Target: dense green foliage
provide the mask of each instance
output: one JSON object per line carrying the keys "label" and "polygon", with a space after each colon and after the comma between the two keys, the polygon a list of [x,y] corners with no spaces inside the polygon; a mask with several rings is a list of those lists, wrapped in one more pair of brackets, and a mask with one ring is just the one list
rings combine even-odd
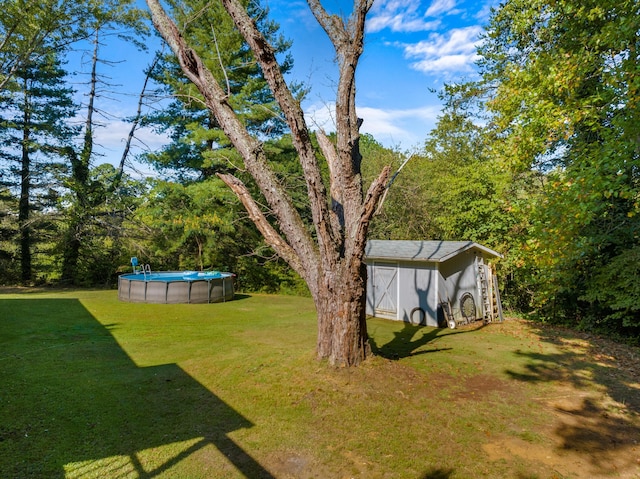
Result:
{"label": "dense green foliage", "polygon": [[85,34],[84,12],[91,10],[92,1],[87,5],[82,5],[73,0],[46,0],[35,2],[27,0],[2,1],[0,12],[0,90],[7,86],[17,72],[25,67],[46,59],[47,55],[60,51],[72,42]]}
{"label": "dense green foliage", "polygon": [[538,269],[534,284],[537,293],[533,302],[546,316],[569,319],[589,328],[603,326],[610,328],[640,327],[640,298],[637,288],[626,286],[637,281],[637,249],[640,243],[640,142],[638,36],[640,29],[640,6],[634,1],[552,2],[509,1],[492,17],[486,40],[480,51],[483,57],[481,86],[486,88],[486,103],[500,160],[517,173],[533,168],[546,173],[542,193],[531,202],[531,229],[526,252],[528,261]]}
{"label": "dense green foliage", "polygon": [[638,109],[640,80],[638,44],[640,21],[638,2],[577,2],[570,0],[557,2],[509,0],[493,13],[479,52],[481,80],[448,87],[443,93],[445,108],[423,151],[411,158],[393,186],[386,203],[384,212],[373,230],[381,237],[467,239],[482,242],[506,254],[500,266],[506,304],[519,310],[534,311],[543,319],[566,322],[588,329],[636,335],[640,327],[640,296],[637,259],[640,246],[640,119]]}

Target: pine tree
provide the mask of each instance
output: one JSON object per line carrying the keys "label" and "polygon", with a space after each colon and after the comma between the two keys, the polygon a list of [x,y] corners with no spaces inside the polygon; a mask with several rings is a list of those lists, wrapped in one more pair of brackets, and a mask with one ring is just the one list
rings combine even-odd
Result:
{"label": "pine tree", "polygon": [[[238,111],[249,132],[265,139],[278,137],[287,131],[285,123],[279,112],[279,108],[256,60],[247,44],[220,3],[210,3],[199,0],[190,0],[179,4],[173,3],[172,10],[178,23],[185,26],[181,34],[190,39],[203,60],[229,95],[230,101]],[[159,152],[148,154],[143,158],[159,170],[173,173],[183,180],[193,180],[194,176],[203,179],[209,178],[216,173],[229,171],[232,164],[238,164],[242,160],[225,135],[214,115],[206,108],[202,96],[195,86],[184,76],[174,55],[164,54],[153,73],[154,78],[174,100],[165,109],[147,117],[145,123],[170,136],[171,142]],[[256,23],[258,28],[274,47],[276,53],[284,58],[280,66],[283,73],[287,73],[292,67],[292,61],[287,52],[291,44],[278,33],[279,25],[267,19],[267,11],[257,3],[248,2],[247,11]],[[304,93],[300,85],[294,85],[292,89],[300,95]]]}
{"label": "pine tree", "polygon": [[30,283],[34,278],[32,254],[36,245],[45,246],[46,231],[52,228],[50,212],[59,194],[59,184],[54,180],[62,166],[56,152],[59,148],[70,144],[76,130],[69,125],[69,119],[75,115],[76,107],[72,98],[73,91],[65,83],[66,72],[62,68],[57,54],[49,52],[41,57],[37,63],[31,62],[18,69],[13,78],[0,94],[0,162],[4,168],[2,183],[19,197],[17,221],[19,230],[20,280],[24,283]]}

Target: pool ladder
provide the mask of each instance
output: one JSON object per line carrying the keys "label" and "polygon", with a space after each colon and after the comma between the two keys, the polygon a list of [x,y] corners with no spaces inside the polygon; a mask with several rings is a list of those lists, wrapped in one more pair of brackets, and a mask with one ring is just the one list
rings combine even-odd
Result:
{"label": "pool ladder", "polygon": [[150,276],[151,274],[151,269],[150,264],[146,264],[142,266],[142,272],[144,275],[145,281],[147,278],[147,272]]}

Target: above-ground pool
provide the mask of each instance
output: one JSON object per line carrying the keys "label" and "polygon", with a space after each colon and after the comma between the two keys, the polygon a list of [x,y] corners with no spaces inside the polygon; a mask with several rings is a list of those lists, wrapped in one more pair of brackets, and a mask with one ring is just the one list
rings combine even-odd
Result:
{"label": "above-ground pool", "polygon": [[210,303],[227,301],[234,298],[233,275],[229,273],[209,272],[202,273],[189,271],[183,272],[140,272],[121,275],[118,279],[118,297],[121,301],[153,303]]}

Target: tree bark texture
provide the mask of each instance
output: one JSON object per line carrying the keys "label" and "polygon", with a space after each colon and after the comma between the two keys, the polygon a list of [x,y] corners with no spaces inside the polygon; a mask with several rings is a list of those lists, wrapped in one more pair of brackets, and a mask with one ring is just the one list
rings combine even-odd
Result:
{"label": "tree bark texture", "polygon": [[355,0],[353,13],[346,24],[340,17],[328,14],[318,0],[308,0],[309,7],[330,38],[336,50],[340,77],[336,102],[336,144],[332,143],[322,131],[317,134],[321,149],[330,169],[329,195],[322,179],[321,169],[299,101],[292,94],[283,77],[273,50],[239,0],[220,0],[254,54],[288,124],[305,178],[315,233],[311,235],[286,192],[270,167],[261,143],[249,134],[230,105],[227,94],[191,47],[157,0],[146,0],[155,26],[177,57],[184,73],[201,92],[209,109],[244,160],[246,168],[256,182],[277,222],[277,228],[271,225],[265,213],[239,179],[230,174],[218,175],[234,191],[269,244],[308,284],[317,309],[318,325],[317,354],[337,366],[356,366],[370,354],[366,325],[365,307],[366,293],[366,269],[363,260],[368,225],[389,178],[390,168],[385,168],[364,195],[360,170],[359,129],[361,122],[355,111],[355,72],[363,47],[365,18],[374,0]]}
{"label": "tree bark texture", "polygon": [[84,142],[79,156],[71,148],[67,152],[71,165],[73,188],[76,198],[76,204],[71,207],[74,211],[72,219],[65,234],[66,238],[64,244],[61,281],[71,283],[76,282],[82,244],[82,234],[87,218],[86,211],[89,206],[87,196],[90,178],[90,161],[93,151],[93,117],[95,110],[96,88],[98,79],[97,74],[99,44],[99,28],[94,34],[91,70],[89,99],[87,109],[87,116],[85,123]]}
{"label": "tree bark texture", "polygon": [[20,251],[21,273],[21,280],[23,284],[28,284],[32,278],[32,261],[31,248],[32,244],[30,219],[31,207],[30,201],[31,195],[31,159],[30,154],[31,132],[31,107],[26,82],[24,86],[25,98],[24,103],[21,159],[20,180],[21,182],[19,203],[18,220],[20,231]]}

